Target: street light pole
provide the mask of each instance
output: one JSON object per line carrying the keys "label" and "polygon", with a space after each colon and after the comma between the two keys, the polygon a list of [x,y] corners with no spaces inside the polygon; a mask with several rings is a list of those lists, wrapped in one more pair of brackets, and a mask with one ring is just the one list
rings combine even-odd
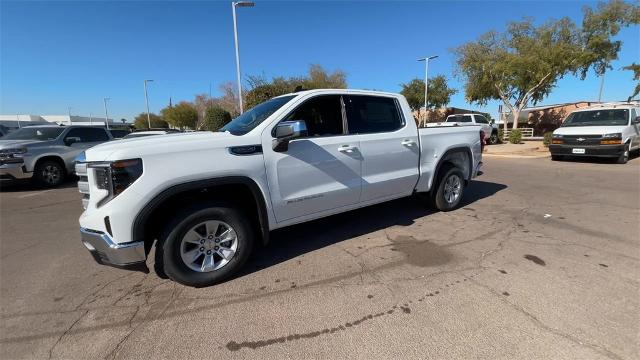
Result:
{"label": "street light pole", "polygon": [[242,96],[241,77],[238,40],[237,28],[236,7],[254,7],[255,3],[248,1],[238,1],[236,2],[232,2],[232,9],[234,30],[235,50],[237,79],[238,91],[239,111],[241,115],[243,112],[243,103]]}
{"label": "street light pole", "polygon": [[436,56],[432,56],[418,59],[417,61],[424,61],[425,63],[425,94],[424,98],[425,118],[425,123],[426,121],[427,109],[427,105],[428,85],[428,69],[429,61],[438,57],[438,55],[434,55]]}
{"label": "street light pole", "polygon": [[108,115],[107,102],[111,98],[106,97],[104,98],[103,98],[105,113],[105,122],[107,130],[109,129]]}
{"label": "street light pole", "polygon": [[149,79],[145,79],[144,82],[144,86],[145,98],[146,108],[148,123],[148,128],[150,129],[151,127],[149,109],[148,97],[147,88],[147,82],[153,82],[153,80]]}

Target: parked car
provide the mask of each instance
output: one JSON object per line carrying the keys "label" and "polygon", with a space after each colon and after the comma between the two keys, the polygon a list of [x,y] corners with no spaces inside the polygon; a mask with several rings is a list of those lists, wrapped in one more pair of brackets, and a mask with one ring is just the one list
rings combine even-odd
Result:
{"label": "parked car", "polygon": [[406,99],[400,94],[352,90],[311,90],[277,97],[258,105],[233,120],[218,132],[199,132],[158,136],[103,144],[87,150],[84,158],[76,166],[85,210],[79,220],[82,241],[98,263],[147,271],[145,260],[155,241],[157,272],[185,285],[204,286],[216,283],[236,273],[246,261],[254,246],[268,241],[271,230],[418,193],[428,194],[437,208],[443,211],[453,210],[461,204],[466,184],[479,173],[481,166],[483,134],[479,125],[454,126],[450,123],[418,130]]}
{"label": "parked car", "polygon": [[609,157],[615,159],[620,164],[625,164],[628,160],[631,151],[640,151],[640,103],[613,103],[611,104],[603,104],[592,107],[580,109],[570,113],[561,126],[553,132],[552,142],[549,146],[552,159],[557,161],[570,156]]}
{"label": "parked car", "polygon": [[111,140],[113,136],[105,129],[100,127],[82,126],[69,126],[44,125],[23,127],[8,134],[0,139],[0,181],[31,180],[44,187],[53,187],[62,183],[66,176],[74,173],[74,159],[78,154],[92,146]]}
{"label": "parked car", "polygon": [[457,114],[449,115],[444,122],[449,123],[460,123],[464,124],[469,123],[477,124],[481,125],[482,129],[485,133],[488,139],[488,143],[492,145],[497,144],[500,140],[498,134],[498,125],[486,119],[483,115],[471,113],[466,114]]}
{"label": "parked car", "polygon": [[143,130],[139,130],[129,134],[122,138],[125,139],[135,138],[142,137],[160,135],[172,134],[173,133],[177,133],[181,132],[179,130],[171,129],[147,129]]}
{"label": "parked car", "polygon": [[122,129],[110,129],[108,130],[112,136],[113,139],[120,139],[125,137],[130,134],[131,134],[131,131],[130,130]]}

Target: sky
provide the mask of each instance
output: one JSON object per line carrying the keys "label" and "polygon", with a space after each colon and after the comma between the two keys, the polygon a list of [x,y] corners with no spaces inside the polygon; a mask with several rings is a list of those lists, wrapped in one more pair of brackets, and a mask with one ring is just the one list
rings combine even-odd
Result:
{"label": "sky", "polygon": [[[151,112],[158,113],[172,98],[173,102],[193,100],[196,94],[208,93],[211,85],[213,96],[220,95],[219,85],[235,79],[235,61],[231,5],[229,1],[0,1],[0,114],[67,114],[69,106],[73,115],[100,116],[104,115],[103,98],[109,96],[109,114],[111,118],[132,120],[137,114],[145,112],[143,79],[154,79],[148,89]],[[346,72],[349,87],[398,92],[401,84],[424,75],[424,63],[415,61],[421,56],[440,55],[430,63],[429,76],[444,74],[459,92],[452,97],[450,106],[486,111],[496,117],[499,102],[493,101],[484,107],[466,103],[464,96],[464,82],[456,73],[452,49],[474,39],[488,30],[504,30],[507,23],[531,17],[537,22],[568,16],[580,24],[583,6],[595,6],[594,2],[564,1],[322,1],[256,1],[256,7],[237,9],[242,74],[245,81],[248,75],[279,76],[297,76],[306,74],[310,64],[320,64],[328,70],[340,69]],[[605,77],[603,100],[625,100],[635,85],[630,71],[622,71],[622,67],[640,59],[640,31],[637,27],[625,29],[616,37],[624,42],[618,59]],[[570,75],[559,81],[552,94],[540,104],[548,104],[597,99],[601,79],[591,73],[584,82]]]}

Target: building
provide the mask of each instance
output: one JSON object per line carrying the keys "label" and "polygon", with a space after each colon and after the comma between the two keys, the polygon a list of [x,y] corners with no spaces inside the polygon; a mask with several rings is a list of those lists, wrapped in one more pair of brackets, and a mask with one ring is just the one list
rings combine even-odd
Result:
{"label": "building", "polygon": [[[0,125],[12,130],[25,126],[34,125],[52,124],[63,125],[105,125],[105,118],[97,117],[76,116],[62,115],[42,115],[20,114],[14,115],[0,115]],[[116,122],[112,119],[108,119],[110,125],[123,125],[120,122]]]}

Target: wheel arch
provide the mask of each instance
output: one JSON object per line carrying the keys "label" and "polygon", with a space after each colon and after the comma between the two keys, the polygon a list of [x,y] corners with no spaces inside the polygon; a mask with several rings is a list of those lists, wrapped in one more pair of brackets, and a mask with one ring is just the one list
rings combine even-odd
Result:
{"label": "wheel arch", "polygon": [[226,177],[198,180],[171,186],[161,192],[148,202],[136,216],[133,223],[132,232],[133,242],[144,241],[147,255],[160,233],[162,224],[181,206],[185,206],[193,201],[205,201],[209,199],[229,200],[233,203],[239,204],[243,208],[248,211],[257,234],[261,235],[262,243],[266,244],[269,239],[269,223],[265,196],[255,181],[247,177],[241,176]]}
{"label": "wheel arch", "polygon": [[46,161],[53,161],[59,164],[62,168],[66,176],[68,174],[68,170],[67,169],[66,164],[62,158],[63,157],[61,157],[57,155],[47,154],[39,157],[33,162],[33,171],[35,171],[38,165],[43,162]]}
{"label": "wheel arch", "polygon": [[[432,182],[431,191],[437,188],[437,182],[439,178],[442,167],[448,163],[462,170],[465,175],[465,181],[470,181],[473,174],[473,159],[471,150],[467,147],[456,147],[449,149],[441,156],[440,160],[436,166]],[[465,165],[460,163],[466,161]],[[461,156],[463,160],[460,160]]]}

